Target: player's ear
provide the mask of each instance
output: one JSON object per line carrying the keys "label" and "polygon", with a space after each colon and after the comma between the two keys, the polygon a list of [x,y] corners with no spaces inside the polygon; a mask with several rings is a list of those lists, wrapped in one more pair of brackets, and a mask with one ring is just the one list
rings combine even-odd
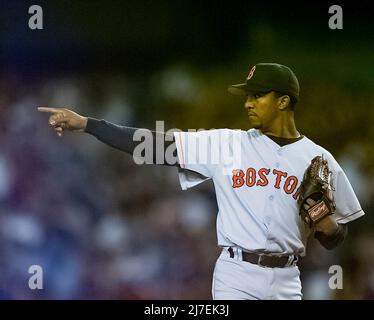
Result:
{"label": "player's ear", "polygon": [[281,111],[285,110],[289,105],[291,101],[290,102],[290,97],[288,95],[284,95],[278,98],[278,106]]}

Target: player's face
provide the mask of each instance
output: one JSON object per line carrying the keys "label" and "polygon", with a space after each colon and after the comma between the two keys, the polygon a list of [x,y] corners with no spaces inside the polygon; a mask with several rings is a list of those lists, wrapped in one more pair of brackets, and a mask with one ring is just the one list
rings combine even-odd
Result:
{"label": "player's face", "polygon": [[278,101],[276,97],[272,91],[267,93],[255,93],[247,94],[247,99],[245,103],[245,107],[247,110],[250,124],[252,128],[261,129],[265,129],[269,127],[277,117],[278,105]]}

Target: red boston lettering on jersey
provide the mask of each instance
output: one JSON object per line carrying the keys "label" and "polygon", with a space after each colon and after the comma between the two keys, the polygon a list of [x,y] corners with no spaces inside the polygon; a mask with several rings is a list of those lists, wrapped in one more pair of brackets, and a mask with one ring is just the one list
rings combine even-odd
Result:
{"label": "red boston lettering on jersey", "polygon": [[284,191],[288,194],[291,194],[295,189],[298,183],[298,181],[297,177],[293,176],[289,176],[286,180],[283,187]]}
{"label": "red boston lettering on jersey", "polygon": [[233,188],[235,188],[242,187],[244,183],[244,179],[243,179],[245,174],[244,173],[241,169],[236,169],[232,171],[233,175],[232,179],[233,181]]}
{"label": "red boston lettering on jersey", "polygon": [[268,180],[266,176],[270,173],[270,169],[262,168],[258,171],[258,174],[260,179],[258,180],[256,185],[264,187],[264,186],[268,185]]}
{"label": "red boston lettering on jersey", "polygon": [[248,187],[251,187],[255,185],[256,181],[256,170],[253,168],[248,168],[246,174],[246,183]]}
{"label": "red boston lettering on jersey", "polygon": [[276,181],[274,187],[278,189],[280,188],[281,178],[283,177],[287,177],[287,173],[285,172],[274,169],[273,170],[273,174],[276,175]]}
{"label": "red boston lettering on jersey", "polygon": [[[249,167],[245,172],[241,169],[236,169],[232,171],[232,188],[239,188],[245,185],[251,188],[255,186],[264,187],[269,184],[269,176],[271,169],[263,168],[257,170],[253,167]],[[292,194],[297,187],[299,182],[297,177],[292,175],[288,176],[289,173],[274,169],[273,168],[272,173],[275,178],[274,188],[279,189],[282,187],[283,191],[287,194]],[[295,193],[291,196],[296,200],[300,193],[300,185]],[[286,178],[288,179],[281,179]]]}

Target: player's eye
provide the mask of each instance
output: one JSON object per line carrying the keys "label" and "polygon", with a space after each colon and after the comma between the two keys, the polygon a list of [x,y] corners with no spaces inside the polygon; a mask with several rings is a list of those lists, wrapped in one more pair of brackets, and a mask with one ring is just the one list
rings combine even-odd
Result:
{"label": "player's eye", "polygon": [[259,92],[254,94],[253,96],[256,100],[257,99],[266,95],[271,91],[267,91],[269,92]]}
{"label": "player's eye", "polygon": [[262,92],[258,93],[256,93],[252,96],[256,99],[263,97],[266,93],[263,93]]}
{"label": "player's eye", "polygon": [[248,98],[255,99],[259,99],[259,98],[264,96],[265,94],[266,96],[266,93],[260,92],[256,93],[252,93],[248,94],[247,92],[246,96],[248,100]]}
{"label": "player's eye", "polygon": [[246,94],[247,99],[249,99],[247,98],[256,99],[260,97],[258,94]]}

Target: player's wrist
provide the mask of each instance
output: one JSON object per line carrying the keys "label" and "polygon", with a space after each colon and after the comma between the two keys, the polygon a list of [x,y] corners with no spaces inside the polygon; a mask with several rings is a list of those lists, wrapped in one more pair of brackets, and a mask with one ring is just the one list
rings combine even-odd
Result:
{"label": "player's wrist", "polygon": [[315,230],[323,233],[327,236],[333,235],[337,230],[338,229],[338,225],[336,221],[330,216],[328,216],[323,219],[315,226]]}
{"label": "player's wrist", "polygon": [[88,119],[88,117],[82,117],[82,121],[80,130],[81,129],[83,131],[85,131],[87,127]]}
{"label": "player's wrist", "polygon": [[90,117],[86,117],[86,125],[84,129],[85,132],[92,134],[96,134],[99,129],[100,131],[101,123],[102,125],[101,121],[95,118]]}

